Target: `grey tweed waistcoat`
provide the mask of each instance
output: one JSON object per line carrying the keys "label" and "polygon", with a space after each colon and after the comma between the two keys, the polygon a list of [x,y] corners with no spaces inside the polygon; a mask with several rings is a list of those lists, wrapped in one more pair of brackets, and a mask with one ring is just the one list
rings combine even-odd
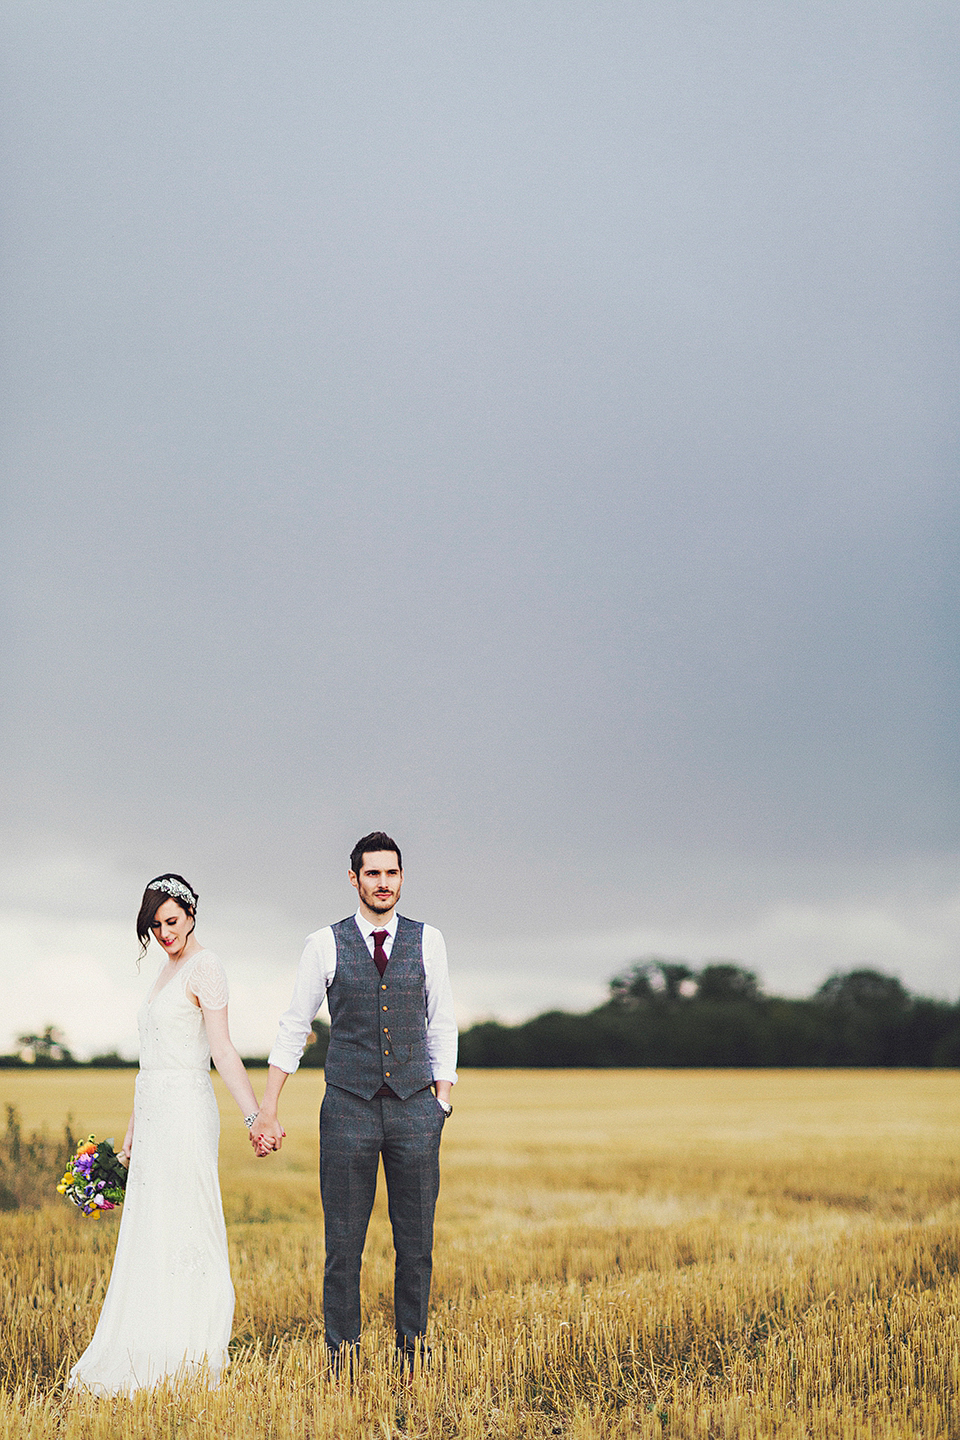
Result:
{"label": "grey tweed waistcoat", "polygon": [[426,998],[422,943],[423,924],[400,917],[389,960],[382,978],[353,916],[332,925],[337,955],[336,974],[327,992],[331,1024],[330,1042],[325,1064],[325,1078],[328,1083],[370,1100],[385,1083],[403,1100],[432,1083],[432,1070],[426,1046]]}

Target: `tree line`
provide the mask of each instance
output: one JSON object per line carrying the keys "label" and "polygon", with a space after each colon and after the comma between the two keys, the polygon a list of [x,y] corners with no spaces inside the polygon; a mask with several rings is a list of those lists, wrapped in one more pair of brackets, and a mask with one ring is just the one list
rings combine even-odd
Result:
{"label": "tree line", "polygon": [[[8,1054],[0,1054],[0,1069],[34,1068],[138,1068],[138,1060],[124,1058],[115,1050],[97,1054],[87,1061],[79,1060],[68,1046],[64,1032],[58,1026],[50,1024],[38,1033],[26,1033],[16,1036],[16,1049]],[[301,1064],[308,1067],[323,1068],[329,1041],[329,1028],[323,1021],[315,1020]],[[249,1067],[266,1067],[266,1056],[243,1056],[243,1063]]]}
{"label": "tree line", "polygon": [[[516,1026],[488,1020],[469,1027],[460,1037],[460,1064],[462,1068],[759,1067],[960,1067],[960,1004],[913,995],[897,978],[868,968],[833,974],[807,999],[765,994],[755,973],[727,960],[707,963],[699,971],[682,961],[654,957],[636,962],[610,980],[608,1000],[586,1014],[550,1010]],[[60,1030],[50,1025],[41,1034],[17,1036],[17,1052],[0,1058],[0,1067],[79,1065]],[[329,1040],[329,1026],[317,1020],[302,1064],[322,1068]],[[85,1062],[94,1067],[136,1066],[112,1051]],[[247,1065],[265,1065],[265,1057],[246,1057]]]}
{"label": "tree line", "polygon": [[68,1046],[64,1032],[56,1025],[50,1024],[38,1033],[24,1033],[16,1036],[16,1048],[12,1053],[0,1055],[0,1068],[18,1068],[30,1066],[41,1068],[75,1068],[85,1064],[95,1068],[110,1068],[137,1067],[137,1061],[127,1061],[115,1050],[95,1056],[87,1062],[78,1060]]}
{"label": "tree line", "polygon": [[755,973],[729,961],[713,961],[696,970],[684,962],[653,957],[635,963],[609,981],[609,999],[587,1014],[551,1010],[517,1026],[488,1021],[473,1025],[460,1036],[460,1063],[464,1068],[741,1067],[950,1067],[960,1065],[960,1004],[913,995],[897,978],[868,968],[833,974],[808,999],[765,995]]}

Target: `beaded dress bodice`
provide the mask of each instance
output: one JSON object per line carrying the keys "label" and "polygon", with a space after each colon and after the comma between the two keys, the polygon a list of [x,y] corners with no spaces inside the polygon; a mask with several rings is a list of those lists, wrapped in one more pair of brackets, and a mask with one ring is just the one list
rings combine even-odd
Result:
{"label": "beaded dress bodice", "polygon": [[226,982],[221,963],[211,951],[201,950],[193,956],[157,991],[156,984],[138,1012],[141,1070],[172,1069],[210,1069],[211,1052],[201,1009],[189,996],[188,988],[198,995],[208,1009],[218,1009],[227,1003]]}

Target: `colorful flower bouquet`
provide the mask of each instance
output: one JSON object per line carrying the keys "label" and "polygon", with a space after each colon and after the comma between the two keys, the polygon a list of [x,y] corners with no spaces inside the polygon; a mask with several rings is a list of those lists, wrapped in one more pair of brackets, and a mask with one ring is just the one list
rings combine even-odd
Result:
{"label": "colorful flower bouquet", "polygon": [[101,1210],[112,1209],[123,1202],[127,1176],[127,1170],[114,1151],[112,1140],[97,1141],[92,1134],[87,1140],[79,1143],[57,1188],[58,1193],[64,1195],[85,1215],[98,1215]]}

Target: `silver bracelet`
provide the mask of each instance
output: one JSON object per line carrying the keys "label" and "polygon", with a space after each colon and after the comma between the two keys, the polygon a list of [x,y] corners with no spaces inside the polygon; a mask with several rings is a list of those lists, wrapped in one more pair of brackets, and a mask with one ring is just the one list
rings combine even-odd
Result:
{"label": "silver bracelet", "polygon": [[258,1116],[259,1112],[258,1110],[244,1118],[244,1123],[248,1129],[251,1129],[253,1124]]}

